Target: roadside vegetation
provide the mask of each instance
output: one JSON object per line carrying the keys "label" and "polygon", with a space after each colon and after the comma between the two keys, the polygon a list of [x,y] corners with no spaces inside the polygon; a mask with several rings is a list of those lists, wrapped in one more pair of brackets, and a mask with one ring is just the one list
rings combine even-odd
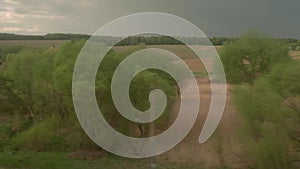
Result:
{"label": "roadside vegetation", "polygon": [[269,168],[288,169],[299,167],[300,153],[299,145],[300,137],[299,127],[300,111],[300,62],[291,59],[288,55],[287,45],[277,41],[266,38],[256,33],[250,32],[238,40],[224,45],[221,51],[221,56],[227,76],[227,80],[235,85],[232,91],[234,103],[237,109],[237,112],[241,119],[239,129],[243,153],[242,158],[246,161],[246,168],[265,169]]}

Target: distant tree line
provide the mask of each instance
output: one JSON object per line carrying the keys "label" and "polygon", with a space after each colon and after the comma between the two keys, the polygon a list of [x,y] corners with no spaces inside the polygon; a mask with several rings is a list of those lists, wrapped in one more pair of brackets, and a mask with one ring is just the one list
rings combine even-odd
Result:
{"label": "distant tree line", "polygon": [[[136,36],[131,36],[127,38],[123,39],[123,37],[105,36],[101,36],[101,40],[108,45],[112,45],[116,43],[116,46],[126,46],[142,44],[149,45],[180,45],[184,43],[174,38],[169,36],[151,35],[138,35]],[[60,33],[51,33],[44,35],[23,35],[4,33],[0,33],[0,40],[75,40],[73,41],[80,40],[87,40],[92,36],[85,34],[74,34],[66,33],[68,34]],[[240,38],[217,37],[208,38],[214,46],[219,46],[232,41],[238,40]],[[206,38],[186,37],[180,37],[180,39],[185,41],[190,45],[206,45],[207,41]],[[296,50],[300,50],[300,40],[296,39],[288,38],[279,40],[288,44],[290,49]]]}
{"label": "distant tree line", "polygon": [[0,33],[0,40],[74,40],[87,39],[91,36],[90,35],[82,34],[73,34],[55,33],[51,33],[44,35],[22,35],[6,33]]}
{"label": "distant tree line", "polygon": [[[183,45],[183,41],[188,44],[191,45],[211,45],[209,44],[208,43],[207,38],[187,37],[178,37],[176,38],[168,36],[159,36],[155,35],[157,36],[132,36],[125,39],[117,43],[117,46],[121,46],[136,45],[140,44],[151,45]],[[211,44],[216,45],[214,46],[222,45],[226,42],[232,41],[236,39],[235,38],[215,37],[214,38],[210,38]]]}
{"label": "distant tree line", "polygon": [[[152,35],[147,35],[143,36],[139,35],[140,36],[131,36],[123,40],[122,39],[124,38],[120,37],[106,36],[101,37],[101,40],[106,43],[106,44],[111,45],[117,42],[117,46],[122,46],[137,45],[143,43],[147,45],[178,45],[182,44],[182,42],[172,37],[166,36]],[[44,35],[23,35],[4,33],[0,33],[0,40],[85,40],[90,38],[90,35],[84,34],[73,34],[55,33],[51,33]],[[202,44],[206,42],[205,38],[186,37],[184,38],[180,38],[192,45]],[[213,45],[221,45],[226,42],[234,40],[235,38],[217,37],[209,38]]]}

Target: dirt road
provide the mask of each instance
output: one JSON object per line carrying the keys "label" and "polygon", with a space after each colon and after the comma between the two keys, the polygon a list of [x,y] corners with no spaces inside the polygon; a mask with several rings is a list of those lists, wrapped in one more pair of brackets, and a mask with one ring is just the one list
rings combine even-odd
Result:
{"label": "dirt road", "polygon": [[[238,125],[238,121],[235,113],[231,105],[231,100],[230,94],[227,94],[227,100],[225,110],[220,124],[214,134],[209,140],[202,144],[199,144],[198,139],[209,109],[211,96],[211,92],[210,83],[208,78],[199,78],[198,76],[197,81],[199,88],[200,96],[201,100],[200,105],[200,110],[195,124],[190,132],[184,140],[175,147],[169,151],[163,154],[158,157],[159,160],[166,160],[170,162],[178,163],[185,162],[183,163],[200,164],[209,167],[223,166],[227,165],[228,166],[237,167],[241,165],[238,156],[239,150],[238,139],[236,135],[236,130]],[[174,107],[174,114],[176,114],[181,105],[177,104]]]}

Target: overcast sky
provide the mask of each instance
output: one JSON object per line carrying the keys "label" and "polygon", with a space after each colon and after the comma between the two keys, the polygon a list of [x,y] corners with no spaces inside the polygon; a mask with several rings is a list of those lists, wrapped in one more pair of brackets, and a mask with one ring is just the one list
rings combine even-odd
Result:
{"label": "overcast sky", "polygon": [[281,37],[300,38],[300,0],[89,0],[19,0],[0,0],[0,32],[16,33],[21,34],[42,34],[58,32],[67,33],[84,33],[91,34],[105,24],[119,17],[130,14],[140,12],[161,12],[173,14],[188,20],[200,28],[203,32],[209,36],[237,36],[246,31],[253,29],[257,29],[274,37]]}

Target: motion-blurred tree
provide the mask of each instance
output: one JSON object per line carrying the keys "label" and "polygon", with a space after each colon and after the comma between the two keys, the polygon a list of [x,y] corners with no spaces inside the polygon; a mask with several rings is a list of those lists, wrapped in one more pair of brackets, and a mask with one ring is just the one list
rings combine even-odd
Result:
{"label": "motion-blurred tree", "polygon": [[220,52],[221,60],[223,64],[226,75],[227,81],[231,83],[240,83],[244,82],[249,83],[253,83],[256,78],[265,73],[269,72],[273,64],[279,62],[287,62],[290,58],[288,55],[288,49],[286,45],[281,42],[277,40],[273,40],[266,37],[257,32],[253,31],[245,34],[240,38],[234,41],[230,41],[223,46]]}
{"label": "motion-blurred tree", "polygon": [[235,87],[233,91],[234,101],[237,107],[238,113],[242,119],[241,128],[241,138],[245,146],[245,156],[248,157],[253,168],[261,169],[270,168],[286,169],[293,168],[298,164],[293,163],[300,160],[300,156],[295,155],[300,152],[300,134],[299,130],[300,118],[300,79],[299,75],[300,67],[300,62],[286,62],[288,63],[275,65],[270,73],[255,80],[253,86],[245,85]]}

